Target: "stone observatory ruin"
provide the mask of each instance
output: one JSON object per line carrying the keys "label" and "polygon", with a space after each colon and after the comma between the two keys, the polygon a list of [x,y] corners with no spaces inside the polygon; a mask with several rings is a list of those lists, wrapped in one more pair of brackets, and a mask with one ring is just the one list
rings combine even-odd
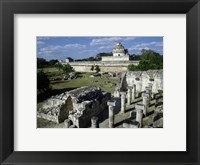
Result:
{"label": "stone observatory ruin", "polygon": [[135,93],[137,96],[147,89],[148,88],[151,88],[151,93],[154,94],[158,93],[163,91],[163,70],[150,70],[146,71],[136,71],[122,72],[120,76],[120,80],[116,88],[116,90],[114,94],[117,97],[119,97],[120,93],[120,91],[129,91],[129,88],[134,88],[131,90],[135,91],[131,93]]}
{"label": "stone observatory ruin", "polygon": [[107,101],[111,99],[111,94],[106,92],[101,91],[101,89],[97,87],[93,87],[91,86],[89,87],[83,87],[72,90],[61,94],[56,96],[53,96],[44,103],[42,107],[38,109],[37,116],[38,118],[42,118],[57,123],[61,123],[65,121],[65,124],[72,128],[77,128],[90,127],[91,123],[91,117],[96,116],[104,110],[107,109]]}

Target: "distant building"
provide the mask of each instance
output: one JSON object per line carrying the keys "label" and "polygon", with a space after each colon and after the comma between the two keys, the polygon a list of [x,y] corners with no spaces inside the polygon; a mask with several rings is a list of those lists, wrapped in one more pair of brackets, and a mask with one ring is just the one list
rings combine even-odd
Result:
{"label": "distant building", "polygon": [[116,43],[115,47],[114,47],[112,52],[112,56],[102,56],[102,60],[100,61],[71,61],[71,59],[70,58],[60,61],[63,64],[67,64],[71,65],[76,72],[94,72],[91,70],[92,66],[98,65],[100,69],[101,72],[124,72],[128,71],[128,65],[138,65],[139,63],[139,59],[134,60],[130,60],[131,56],[128,54],[128,50],[124,48],[124,46],[119,42],[120,43]]}
{"label": "distant building", "polygon": [[75,61],[72,59],[73,58],[68,57],[67,58],[63,60],[59,60],[60,63],[67,63]]}
{"label": "distant building", "polygon": [[112,52],[113,54],[113,56],[108,56],[102,57],[102,61],[129,61],[129,57],[128,50],[124,48],[124,47],[120,42],[116,44]]}
{"label": "distant building", "polygon": [[64,60],[67,64],[69,62],[73,62],[74,60],[72,58],[68,57]]}

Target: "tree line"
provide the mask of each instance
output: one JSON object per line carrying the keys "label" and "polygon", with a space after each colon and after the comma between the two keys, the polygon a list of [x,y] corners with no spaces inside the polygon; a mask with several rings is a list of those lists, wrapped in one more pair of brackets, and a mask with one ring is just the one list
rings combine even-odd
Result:
{"label": "tree line", "polygon": [[[44,69],[39,69],[37,72],[37,88],[40,93],[42,93],[50,90],[50,81],[48,75],[42,70]],[[60,72],[66,75],[69,75],[69,73],[74,72],[73,66],[72,68],[71,65],[67,64],[62,65],[61,63],[55,63],[53,66],[57,68]]]}
{"label": "tree line", "polygon": [[45,60],[47,59],[41,58],[37,58],[37,67],[40,68],[49,67],[53,66],[58,63],[60,62],[56,59],[53,59],[49,61]]}
{"label": "tree line", "polygon": [[163,56],[156,52],[152,50],[148,50],[144,49],[141,51],[141,55],[139,56],[139,60],[140,60],[138,65],[133,65],[135,64],[128,65],[128,70],[131,71],[142,71],[159,69],[163,69]]}

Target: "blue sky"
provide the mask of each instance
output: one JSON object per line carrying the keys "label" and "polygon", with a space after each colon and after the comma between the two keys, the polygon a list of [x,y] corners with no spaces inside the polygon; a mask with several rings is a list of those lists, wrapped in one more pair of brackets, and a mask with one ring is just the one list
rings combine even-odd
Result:
{"label": "blue sky", "polygon": [[117,42],[121,42],[126,49],[128,49],[129,54],[140,54],[142,49],[151,49],[163,55],[163,37],[123,37],[119,36],[111,37],[60,37],[39,37],[38,35],[37,40],[37,57],[44,58],[47,60],[56,59],[61,60],[67,58],[65,57],[70,57],[74,59],[78,59],[85,58],[93,56],[94,58],[98,53],[105,52],[112,52],[113,47],[114,47]]}

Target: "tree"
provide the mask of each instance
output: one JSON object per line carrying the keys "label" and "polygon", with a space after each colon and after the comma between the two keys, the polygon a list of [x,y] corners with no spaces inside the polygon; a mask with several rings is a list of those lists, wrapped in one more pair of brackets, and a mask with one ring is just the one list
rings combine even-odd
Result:
{"label": "tree", "polygon": [[58,60],[53,59],[48,62],[50,66],[53,66],[59,62]]}
{"label": "tree", "polygon": [[100,68],[99,65],[95,65],[95,70],[97,73],[100,72]]}
{"label": "tree", "polygon": [[129,60],[132,60],[130,61],[135,60],[139,60],[140,56],[135,54],[131,54],[133,55],[129,55]]}
{"label": "tree", "polygon": [[93,71],[94,69],[94,65],[92,65],[90,70]]}
{"label": "tree", "polygon": [[143,70],[154,69],[163,69],[163,56],[162,56],[158,53],[152,50],[147,50],[143,49],[142,52],[141,56],[140,57],[140,62],[138,66],[139,68]]}
{"label": "tree", "polygon": [[50,80],[49,80],[47,75],[42,71],[44,70],[41,70],[37,72],[37,89],[40,91],[46,91],[50,89],[49,87],[50,83]]}
{"label": "tree", "polygon": [[95,61],[97,60],[93,57],[89,57],[88,59],[87,57],[87,61]]}
{"label": "tree", "polygon": [[155,69],[163,69],[163,57],[158,53],[152,50],[145,50],[144,48],[141,52],[141,55],[138,57],[140,57],[140,61],[138,65],[136,66],[132,64],[128,66],[128,70],[131,71],[136,71],[141,70],[139,71],[144,71],[152,69],[152,70]]}
{"label": "tree", "polygon": [[92,57],[87,57],[89,58],[78,59],[74,61],[96,61],[96,58]]}
{"label": "tree", "polygon": [[133,64],[129,64],[131,65],[128,65],[128,70],[131,71],[135,71],[139,70],[137,66]]}
{"label": "tree", "polygon": [[43,58],[37,58],[37,68],[43,68],[48,66],[48,62]]}
{"label": "tree", "polygon": [[64,64],[62,68],[63,72],[67,74],[69,74],[69,73],[74,71],[73,67],[70,67],[72,66],[68,64]]}
{"label": "tree", "polygon": [[56,65],[55,63],[55,67],[60,71],[63,69],[63,65],[61,63],[57,63]]}

